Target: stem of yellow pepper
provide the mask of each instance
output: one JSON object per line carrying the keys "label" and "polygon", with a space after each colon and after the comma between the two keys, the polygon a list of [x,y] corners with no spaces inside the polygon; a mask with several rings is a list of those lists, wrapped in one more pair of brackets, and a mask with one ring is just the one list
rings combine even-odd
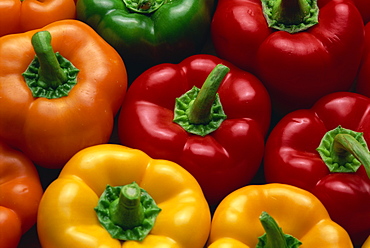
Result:
{"label": "stem of yellow pepper", "polygon": [[113,223],[120,226],[125,229],[130,229],[134,227],[138,226],[142,224],[144,219],[144,212],[143,207],[140,200],[141,196],[141,191],[138,185],[136,184],[129,184],[122,187],[119,198],[112,202],[110,206],[110,217]]}
{"label": "stem of yellow pepper", "polygon": [[284,233],[275,220],[266,212],[262,212],[260,216],[260,221],[265,231],[265,233],[263,236],[259,237],[259,241],[256,247],[257,248],[298,248],[302,243],[297,239],[290,235]]}
{"label": "stem of yellow pepper", "polygon": [[341,155],[345,156],[348,152],[352,154],[365,168],[367,174],[370,180],[370,155],[368,151],[352,136],[349,134],[338,134],[334,137],[333,150],[333,151],[337,153],[340,157]]}
{"label": "stem of yellow pepper", "polygon": [[43,87],[47,86],[56,89],[60,85],[68,81],[68,79],[66,74],[61,67],[59,63],[51,45],[51,36],[50,32],[46,31],[42,31],[35,33],[32,37],[31,41],[40,64],[38,84]]}

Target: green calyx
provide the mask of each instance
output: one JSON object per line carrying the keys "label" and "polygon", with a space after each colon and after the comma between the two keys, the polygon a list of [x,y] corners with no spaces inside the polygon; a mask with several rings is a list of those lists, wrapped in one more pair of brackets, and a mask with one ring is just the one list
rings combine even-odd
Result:
{"label": "green calyx", "polygon": [[163,5],[166,1],[167,0],[123,0],[127,8],[134,12],[139,13],[147,14],[151,13],[155,11]]}
{"label": "green calyx", "polygon": [[61,98],[59,97],[67,96],[77,82],[77,75],[79,71],[71,62],[58,53],[54,53],[51,43],[51,34],[47,31],[41,31],[34,34],[31,41],[36,54],[34,58],[24,73],[22,74],[34,97],[42,97],[50,99]]}
{"label": "green calyx", "polygon": [[262,4],[263,12],[269,27],[284,31],[291,33],[296,33],[307,29],[317,24],[318,22],[319,9],[317,5],[317,0],[261,0]]}
{"label": "green calyx", "polygon": [[156,218],[161,210],[156,204],[152,197],[143,189],[138,186],[134,181],[133,183],[126,185],[113,187],[108,185],[100,198],[97,206],[95,209],[100,222],[113,238],[121,240],[131,240],[142,241],[147,236],[154,226]]}
{"label": "green calyx", "polygon": [[352,172],[356,172],[361,165],[361,164],[365,167],[367,174],[370,179],[370,155],[368,147],[362,133],[343,128],[340,126],[332,130],[327,132],[322,139],[319,146],[317,150],[323,160],[331,172],[340,172],[345,173]]}
{"label": "green calyx", "polygon": [[220,99],[217,91],[222,81],[230,69],[224,65],[218,64],[211,72],[204,83],[201,89],[194,87],[176,100],[174,112],[174,117],[173,121],[178,124],[188,132],[197,135],[204,136],[218,129],[221,124],[227,117],[224,113]]}
{"label": "green calyx", "polygon": [[302,244],[299,240],[292,236],[287,234],[283,233],[282,228],[280,228],[275,220],[266,212],[262,212],[260,216],[260,221],[266,233],[258,238],[258,242],[255,248],[298,248]]}

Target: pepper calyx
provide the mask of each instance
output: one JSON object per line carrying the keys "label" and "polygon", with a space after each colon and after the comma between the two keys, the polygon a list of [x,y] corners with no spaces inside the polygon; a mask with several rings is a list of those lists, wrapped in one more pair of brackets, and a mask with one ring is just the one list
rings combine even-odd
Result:
{"label": "pepper calyx", "polygon": [[154,226],[157,217],[161,210],[156,204],[153,198],[143,189],[138,186],[136,182],[121,186],[116,186],[114,187],[107,185],[105,190],[98,201],[98,205],[94,208],[100,223],[110,234],[113,238],[121,240],[131,240],[142,241],[150,232]]}
{"label": "pepper calyx", "polygon": [[173,122],[177,123],[185,130],[190,133],[202,136],[204,136],[218,129],[222,123],[227,117],[223,110],[219,95],[217,91],[222,81],[230,69],[222,64],[218,64],[210,73],[204,83],[201,89],[200,89],[195,86],[190,90],[178,98],[176,98]]}
{"label": "pepper calyx", "polygon": [[166,1],[167,0],[123,0],[124,3],[126,7],[130,10],[135,13],[149,14],[159,9]]}
{"label": "pepper calyx", "polygon": [[279,30],[285,31],[291,33],[296,33],[307,29],[317,24],[318,22],[319,9],[317,4],[317,0],[262,0],[262,5],[263,13],[267,22],[269,27]]}
{"label": "pepper calyx", "polygon": [[259,237],[258,238],[258,242],[255,248],[297,248],[303,243],[291,235],[284,233],[281,227],[279,227],[276,221],[267,212],[263,211],[259,218],[262,225],[266,233]]}
{"label": "pepper calyx", "polygon": [[320,155],[322,159],[332,173],[333,172],[352,173],[357,171],[360,166],[363,165],[370,179],[370,153],[362,132],[356,132],[352,130],[343,128],[339,125],[338,127],[334,129],[327,132],[322,139],[318,148],[316,149]]}
{"label": "pepper calyx", "polygon": [[50,99],[61,98],[59,97],[67,96],[71,90],[77,83],[77,75],[79,71],[70,61],[65,58],[58,52],[54,53],[51,43],[51,34],[47,31],[41,31],[34,34],[32,38],[32,42],[36,55],[22,75],[27,85],[32,93],[33,97],[42,97]]}

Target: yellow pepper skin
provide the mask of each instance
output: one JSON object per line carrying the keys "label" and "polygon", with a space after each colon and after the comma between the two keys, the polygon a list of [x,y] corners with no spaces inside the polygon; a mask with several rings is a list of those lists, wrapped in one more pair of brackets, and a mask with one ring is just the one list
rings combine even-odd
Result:
{"label": "yellow pepper skin", "polygon": [[289,185],[274,183],[275,184],[257,185],[250,185],[239,189],[231,193],[220,203],[215,211],[212,221],[208,248],[254,248],[258,242],[258,237],[262,236],[265,232],[259,220],[259,216],[264,211],[273,217],[284,233],[293,236],[303,243],[299,248],[349,248],[353,246],[347,232],[340,226],[331,220],[325,208],[319,200],[313,195],[307,191]]}
{"label": "yellow pepper skin", "polygon": [[370,248],[370,235],[366,240],[365,242],[362,246],[362,248]]}
{"label": "yellow pepper skin", "polygon": [[[159,247],[168,248],[202,248],[206,244],[210,229],[211,219],[210,210],[199,185],[192,175],[180,166],[170,161],[152,159],[142,151],[115,144],[104,144],[83,149],[72,157],[62,170],[58,178],[51,183],[46,190],[41,200],[38,215],[38,235],[43,248],[120,248],[146,247],[155,248]],[[107,185],[116,186],[125,185],[135,182],[153,198],[161,210],[151,231],[142,242],[136,241],[122,241],[112,238],[99,222],[94,210],[100,197]]]}

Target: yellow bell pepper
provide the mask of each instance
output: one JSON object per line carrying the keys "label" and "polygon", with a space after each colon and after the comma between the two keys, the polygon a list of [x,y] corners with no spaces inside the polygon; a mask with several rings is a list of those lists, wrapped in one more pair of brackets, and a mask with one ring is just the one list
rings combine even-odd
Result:
{"label": "yellow bell pepper", "polygon": [[[84,149],[73,156],[63,168],[58,178],[51,183],[46,190],[41,200],[38,215],[38,235],[43,248],[69,248],[73,247],[86,248],[150,247],[183,248],[201,248],[206,244],[210,229],[211,219],[210,211],[201,189],[194,177],[179,165],[169,161],[152,159],[142,151],[115,144],[103,144]],[[117,208],[112,208],[113,203],[105,210],[97,207],[104,197],[110,194],[115,190],[119,192],[127,191],[129,196],[137,194],[138,185],[143,192],[148,194],[158,207],[153,210],[157,215],[152,228],[146,237],[142,241],[131,240],[130,236],[135,234],[136,230],[146,225],[148,221],[141,224],[134,221],[129,222],[134,226],[128,227],[120,223],[133,218],[131,214],[121,213],[122,218],[111,218],[116,226],[120,226],[123,231],[131,230],[127,239],[122,240],[114,238],[100,222],[97,213],[107,211],[114,214]],[[142,202],[141,206],[145,208],[148,203]],[[105,190],[113,186],[111,191]]]}
{"label": "yellow bell pepper", "polygon": [[366,240],[362,246],[362,248],[370,248],[370,234],[369,236]]}
{"label": "yellow bell pepper", "polygon": [[[307,248],[311,247],[320,248],[318,247],[346,248],[353,247],[348,234],[343,228],[331,220],[326,209],[318,199],[309,192],[293,186],[275,183],[274,184],[258,185],[250,185],[239,189],[231,193],[220,203],[215,211],[212,221],[208,248],[230,248],[281,247],[294,248],[292,247]],[[277,226],[271,225],[265,228],[266,221],[263,220],[266,214],[274,219]],[[282,238],[283,241],[278,245],[278,238]],[[285,239],[288,235],[290,239]],[[293,242],[291,236],[295,238]],[[266,239],[262,240],[264,236]]]}

